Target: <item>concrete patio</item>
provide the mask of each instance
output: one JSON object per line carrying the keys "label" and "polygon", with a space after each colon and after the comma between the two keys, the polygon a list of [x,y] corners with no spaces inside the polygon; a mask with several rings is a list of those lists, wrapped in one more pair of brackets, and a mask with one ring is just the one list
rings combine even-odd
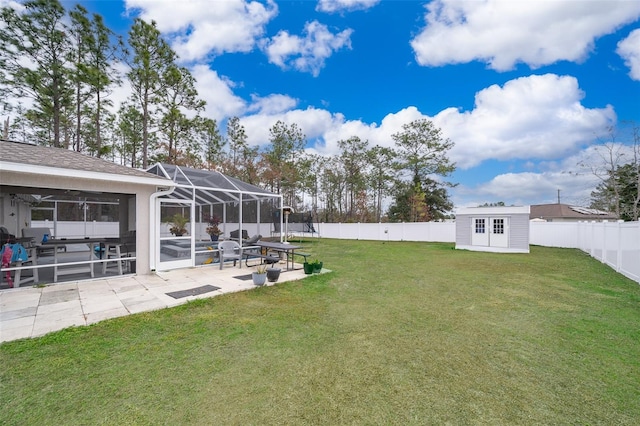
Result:
{"label": "concrete patio", "polygon": [[[237,278],[251,273],[254,268],[245,268],[240,268],[229,266],[220,271],[217,266],[189,268],[138,276],[134,275],[109,277],[100,279],[69,282],[32,287],[0,290],[0,342],[40,336],[69,327],[87,325],[108,319],[148,311],[176,306],[195,299],[215,297],[222,294],[247,290],[255,288],[252,280]],[[297,269],[289,271],[283,270],[277,283],[302,279],[305,275],[301,265],[296,265]],[[196,293],[199,289],[205,293],[174,298],[169,293],[177,292]],[[205,286],[214,286],[219,289],[213,289]],[[268,281],[266,285],[274,285]]]}

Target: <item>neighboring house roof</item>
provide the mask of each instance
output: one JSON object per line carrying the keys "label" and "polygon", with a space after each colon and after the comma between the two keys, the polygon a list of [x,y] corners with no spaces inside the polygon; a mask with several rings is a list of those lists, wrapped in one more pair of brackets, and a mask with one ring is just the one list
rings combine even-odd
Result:
{"label": "neighboring house roof", "polygon": [[0,172],[25,172],[46,175],[71,176],[75,175],[86,178],[92,178],[142,184],[172,186],[171,181],[161,177],[152,175],[146,172],[121,165],[99,158],[93,157],[77,152],[65,149],[4,140],[0,139]]}
{"label": "neighboring house roof", "polygon": [[551,220],[555,219],[576,220],[617,220],[617,216],[612,213],[594,209],[564,204],[555,203],[553,204],[531,205],[530,208],[530,219],[538,219]]}

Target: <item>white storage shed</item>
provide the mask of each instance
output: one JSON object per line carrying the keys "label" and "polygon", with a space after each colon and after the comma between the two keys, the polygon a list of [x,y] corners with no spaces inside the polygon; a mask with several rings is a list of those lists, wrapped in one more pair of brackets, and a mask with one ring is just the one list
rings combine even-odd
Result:
{"label": "white storage shed", "polygon": [[483,207],[461,208],[456,211],[456,249],[505,253],[529,253],[529,224],[530,206],[518,206],[516,207]]}

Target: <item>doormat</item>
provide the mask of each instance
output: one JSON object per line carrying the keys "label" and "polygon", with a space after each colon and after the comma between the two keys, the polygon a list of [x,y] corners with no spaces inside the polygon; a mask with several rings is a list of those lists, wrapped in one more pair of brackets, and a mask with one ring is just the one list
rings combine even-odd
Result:
{"label": "doormat", "polygon": [[174,292],[166,293],[167,295],[172,297],[176,299],[185,297],[198,295],[217,290],[221,288],[211,285],[205,285],[203,286]]}
{"label": "doormat", "polygon": [[235,276],[232,278],[238,279],[244,281],[252,280],[252,274],[248,274],[248,275]]}

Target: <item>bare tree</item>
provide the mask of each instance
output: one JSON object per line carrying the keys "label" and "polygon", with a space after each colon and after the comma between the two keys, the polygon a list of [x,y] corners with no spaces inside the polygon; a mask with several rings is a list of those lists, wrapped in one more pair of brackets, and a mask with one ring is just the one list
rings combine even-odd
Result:
{"label": "bare tree", "polygon": [[609,141],[594,148],[596,155],[596,159],[592,160],[587,160],[579,162],[579,166],[587,170],[600,180],[600,191],[608,200],[609,207],[614,209],[615,216],[620,217],[621,209],[621,184],[616,178],[616,172],[621,165],[624,164],[625,148],[622,144],[616,142],[616,130],[611,126],[608,130],[609,134]]}

